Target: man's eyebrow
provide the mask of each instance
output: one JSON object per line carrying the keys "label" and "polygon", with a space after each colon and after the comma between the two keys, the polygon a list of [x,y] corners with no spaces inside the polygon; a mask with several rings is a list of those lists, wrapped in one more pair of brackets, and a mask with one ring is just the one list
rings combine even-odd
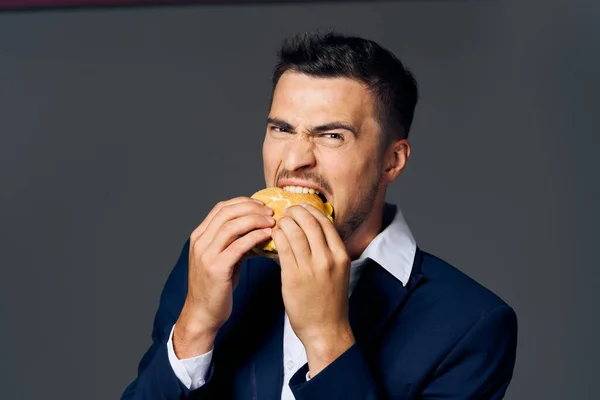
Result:
{"label": "man's eyebrow", "polygon": [[352,133],[356,136],[357,136],[357,131],[352,125],[338,121],[334,121],[334,122],[329,123],[315,127],[311,129],[311,132],[316,133],[324,132],[332,130],[341,129],[343,129],[351,132]]}
{"label": "man's eyebrow", "polygon": [[[312,134],[325,132],[338,129],[343,129],[353,133],[356,137],[358,134],[357,130],[351,125],[340,121],[335,121],[326,124],[311,128],[310,131]],[[267,118],[267,124],[271,124],[283,129],[290,131],[294,131],[295,127],[283,120],[278,118]]]}
{"label": "man's eyebrow", "polygon": [[275,125],[276,126],[280,128],[284,129],[288,131],[293,131],[294,127],[290,124],[278,118],[267,118],[267,124]]}

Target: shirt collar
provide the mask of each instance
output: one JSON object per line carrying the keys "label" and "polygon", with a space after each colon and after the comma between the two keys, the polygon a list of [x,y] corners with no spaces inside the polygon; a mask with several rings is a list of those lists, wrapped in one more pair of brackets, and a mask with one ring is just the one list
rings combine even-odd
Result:
{"label": "shirt collar", "polygon": [[383,213],[383,223],[385,227],[371,242],[363,252],[360,257],[351,263],[352,268],[362,265],[367,258],[373,260],[397,279],[405,286],[409,280],[416,252],[416,242],[401,211],[397,205],[385,203]]}

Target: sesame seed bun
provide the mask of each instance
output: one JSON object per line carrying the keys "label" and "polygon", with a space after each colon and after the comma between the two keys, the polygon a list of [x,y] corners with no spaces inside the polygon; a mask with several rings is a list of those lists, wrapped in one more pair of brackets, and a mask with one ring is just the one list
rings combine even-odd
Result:
{"label": "sesame seed bun", "polygon": [[[291,206],[303,203],[310,204],[329,218],[333,223],[333,207],[328,203],[324,203],[320,197],[316,194],[304,193],[294,193],[275,187],[270,187],[259,191],[252,195],[251,197],[262,201],[268,207],[274,210],[273,218],[277,221],[282,217],[285,209]],[[257,254],[271,258],[277,258],[277,250],[274,241],[271,239],[258,245],[252,250]]]}

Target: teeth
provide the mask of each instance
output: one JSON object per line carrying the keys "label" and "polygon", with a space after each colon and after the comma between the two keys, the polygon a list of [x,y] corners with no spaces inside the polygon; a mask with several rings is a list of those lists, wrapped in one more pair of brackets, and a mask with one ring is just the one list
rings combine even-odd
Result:
{"label": "teeth", "polygon": [[295,193],[299,193],[320,194],[320,192],[311,188],[309,188],[298,186],[284,186],[283,189],[290,192]]}

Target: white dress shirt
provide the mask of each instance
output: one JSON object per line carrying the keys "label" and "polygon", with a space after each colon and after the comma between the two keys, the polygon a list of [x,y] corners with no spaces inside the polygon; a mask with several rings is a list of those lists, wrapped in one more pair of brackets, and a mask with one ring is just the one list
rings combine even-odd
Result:
{"label": "white dress shirt", "polygon": [[[381,233],[374,238],[358,259],[351,262],[350,281],[350,295],[359,279],[367,258],[372,259],[396,278],[405,286],[410,276],[416,250],[416,242],[399,208],[391,204],[386,204],[384,211],[384,221],[387,225]],[[212,359],[212,351],[197,357],[179,360],[175,354],[172,343],[173,327],[167,344],[169,360],[175,374],[188,389],[194,390],[204,385],[206,376]],[[283,351],[283,367],[284,378],[281,396],[282,400],[293,400],[294,397],[289,386],[289,380],[307,361],[305,350],[292,328],[286,312],[284,320]]]}

